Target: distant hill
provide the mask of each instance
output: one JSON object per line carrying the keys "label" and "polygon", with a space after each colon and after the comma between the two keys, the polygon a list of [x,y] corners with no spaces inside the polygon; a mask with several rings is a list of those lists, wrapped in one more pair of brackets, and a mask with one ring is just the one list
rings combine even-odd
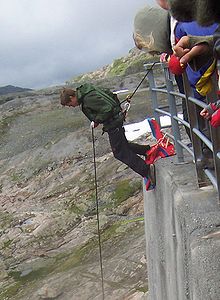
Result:
{"label": "distant hill", "polygon": [[8,85],[6,86],[0,87],[0,95],[4,95],[12,93],[17,93],[21,92],[32,91],[32,89],[18,87],[10,85]]}

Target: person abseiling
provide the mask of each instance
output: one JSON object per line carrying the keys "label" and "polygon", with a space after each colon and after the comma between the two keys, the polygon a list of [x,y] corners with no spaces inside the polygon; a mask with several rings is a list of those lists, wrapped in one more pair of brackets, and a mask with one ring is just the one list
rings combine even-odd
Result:
{"label": "person abseiling", "polygon": [[80,106],[85,115],[92,123],[94,128],[99,124],[103,124],[103,131],[107,132],[114,157],[125,164],[141,176],[150,178],[152,184],[155,185],[155,178],[154,165],[147,165],[144,160],[138,155],[146,155],[146,151],[150,149],[150,145],[141,145],[128,142],[123,125],[124,119],[125,117],[120,105],[120,101],[118,100],[117,95],[106,89],[102,89],[89,83],[85,83],[74,90],[70,88],[66,88],[62,90],[60,95],[61,103],[64,106],[73,107]]}

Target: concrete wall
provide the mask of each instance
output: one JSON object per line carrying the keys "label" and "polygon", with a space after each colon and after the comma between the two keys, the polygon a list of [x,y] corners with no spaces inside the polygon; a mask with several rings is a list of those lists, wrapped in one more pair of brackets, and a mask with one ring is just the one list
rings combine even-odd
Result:
{"label": "concrete wall", "polygon": [[156,164],[156,174],[157,182],[155,190],[146,192],[144,189],[146,244],[148,267],[149,295],[149,300],[220,300],[220,214],[219,203],[216,192],[212,186],[200,189],[197,186],[195,170],[193,163],[188,163],[178,164],[175,157],[160,159]]}

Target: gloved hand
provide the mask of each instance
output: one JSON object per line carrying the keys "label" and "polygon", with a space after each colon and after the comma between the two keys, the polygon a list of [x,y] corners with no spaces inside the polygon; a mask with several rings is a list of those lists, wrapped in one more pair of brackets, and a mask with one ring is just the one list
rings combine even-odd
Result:
{"label": "gloved hand", "polygon": [[93,121],[92,121],[90,125],[91,128],[95,128],[100,124],[98,123],[97,123]]}

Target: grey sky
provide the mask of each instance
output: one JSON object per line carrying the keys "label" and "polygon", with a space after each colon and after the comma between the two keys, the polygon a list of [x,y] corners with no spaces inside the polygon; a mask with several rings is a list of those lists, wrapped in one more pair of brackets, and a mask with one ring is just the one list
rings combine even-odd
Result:
{"label": "grey sky", "polygon": [[92,71],[105,65],[111,63],[113,59],[125,55],[134,45],[132,38],[133,20],[136,13],[140,8],[147,4],[155,4],[155,0],[51,0],[0,0],[1,5],[0,16],[1,39],[0,56],[0,86],[11,84],[17,86],[36,88],[40,88],[62,83],[74,76],[86,72]]}

